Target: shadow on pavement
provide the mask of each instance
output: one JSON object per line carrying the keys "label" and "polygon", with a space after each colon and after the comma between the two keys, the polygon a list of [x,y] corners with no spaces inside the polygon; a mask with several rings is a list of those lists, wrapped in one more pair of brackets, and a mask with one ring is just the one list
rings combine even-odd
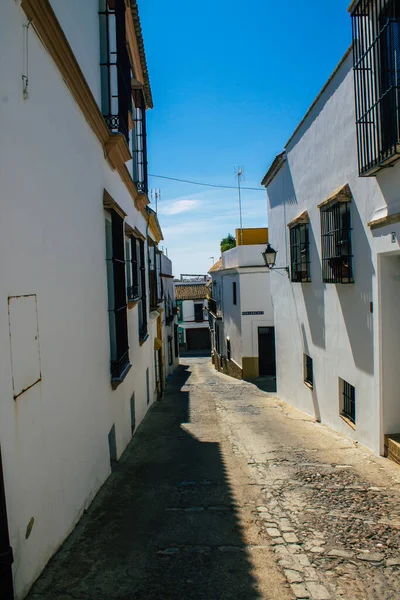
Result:
{"label": "shadow on pavement", "polygon": [[[212,441],[217,431],[214,404],[207,396],[190,399],[190,367],[181,364],[167,388],[163,402],[156,403],[138,430],[118,465],[75,530],[32,589],[29,599],[138,600],[261,600],[252,571],[252,564],[246,550],[242,527],[219,443]],[[191,410],[197,417],[191,424]]]}
{"label": "shadow on pavement", "polygon": [[265,392],[272,393],[276,393],[277,389],[276,382],[276,377],[260,377],[256,379],[251,381],[253,383],[261,390]]}

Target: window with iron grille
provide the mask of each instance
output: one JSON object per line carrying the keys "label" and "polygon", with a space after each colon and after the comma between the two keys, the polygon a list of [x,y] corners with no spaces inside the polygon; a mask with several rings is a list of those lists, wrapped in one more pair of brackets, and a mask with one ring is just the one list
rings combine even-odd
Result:
{"label": "window with iron grille", "polygon": [[129,244],[126,249],[127,265],[127,294],[129,302],[135,302],[139,300],[140,296],[140,273],[138,257],[140,252],[139,245],[139,241],[136,237],[132,236],[129,239]]}
{"label": "window with iron grille", "polygon": [[236,305],[237,303],[237,286],[236,282],[233,282],[232,286],[233,290],[233,305]]}
{"label": "window with iron grille", "polygon": [[115,210],[110,210],[105,216],[107,277],[108,287],[108,305],[109,321],[111,368],[111,379],[117,381],[122,380],[130,366],[129,357],[127,319],[127,308],[124,242],[124,220]]}
{"label": "window with iron grille", "polygon": [[195,322],[202,322],[204,319],[203,307],[203,303],[194,303],[194,318]]}
{"label": "window with iron grille", "polygon": [[303,356],[304,381],[304,382],[308,384],[309,384],[309,386],[313,387],[313,361],[311,357],[304,353]]}
{"label": "window with iron grille", "polygon": [[350,283],[354,282],[352,266],[351,223],[350,202],[336,202],[320,208],[321,225],[322,267],[323,282],[327,283]]}
{"label": "window with iron grille", "polygon": [[170,367],[173,363],[173,359],[172,340],[172,336],[168,336],[168,363]]}
{"label": "window with iron grille", "polygon": [[356,419],[355,389],[355,387],[350,384],[346,381],[340,378],[339,379],[340,401],[340,414],[351,422],[355,425]]}
{"label": "window with iron grille", "polygon": [[100,53],[101,87],[101,95],[102,113],[111,132],[123,134],[129,146],[129,116],[132,112],[131,65],[126,42],[126,9],[125,0],[99,0]]}
{"label": "window with iron grille", "polygon": [[290,246],[291,268],[291,282],[311,282],[310,269],[309,240],[309,223],[300,223],[290,227]]}
{"label": "window with iron grille", "polygon": [[231,359],[231,343],[229,338],[226,338],[226,342],[227,356],[227,360],[230,361]]}
{"label": "window with iron grille", "polygon": [[133,180],[139,192],[148,193],[147,156],[146,117],[146,106],[142,89],[133,89],[133,122],[134,126],[133,130],[132,141],[133,171]]}
{"label": "window with iron grille", "polygon": [[182,322],[183,320],[183,301],[179,300],[175,303],[177,304],[178,318],[178,322]]}
{"label": "window with iron grille", "polygon": [[400,96],[400,3],[396,0],[359,0],[352,12],[353,34],[353,48],[356,120],[359,168],[360,175],[373,175],[381,167],[400,158]]}
{"label": "window with iron grille", "polygon": [[179,357],[179,338],[178,325],[175,324],[174,327],[174,341],[175,357]]}
{"label": "window with iron grille", "polygon": [[148,335],[147,318],[147,303],[146,272],[145,249],[145,243],[142,239],[138,240],[138,265],[139,287],[139,309],[138,313],[139,325],[139,340],[142,342],[147,339]]}

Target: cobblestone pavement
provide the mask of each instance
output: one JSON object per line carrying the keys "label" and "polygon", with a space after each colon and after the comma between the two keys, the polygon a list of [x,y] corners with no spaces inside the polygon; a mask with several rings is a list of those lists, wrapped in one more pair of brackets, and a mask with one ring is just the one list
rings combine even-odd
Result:
{"label": "cobblestone pavement", "polygon": [[399,506],[400,468],[384,459],[375,457],[368,451],[248,383],[235,380],[214,371],[209,358],[186,358],[177,375],[169,386],[164,400],[154,406],[134,437],[117,468],[75,530],[32,589],[29,600],[290,600],[295,598],[313,600],[400,600],[400,511]]}

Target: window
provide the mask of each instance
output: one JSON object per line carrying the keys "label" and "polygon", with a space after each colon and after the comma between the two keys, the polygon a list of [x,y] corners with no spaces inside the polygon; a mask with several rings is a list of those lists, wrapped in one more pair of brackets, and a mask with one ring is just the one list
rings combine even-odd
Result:
{"label": "window", "polygon": [[175,324],[174,327],[174,341],[175,357],[179,357],[179,346],[178,329],[178,325]]}
{"label": "window", "polygon": [[124,135],[129,145],[129,116],[132,112],[131,66],[126,43],[126,12],[125,0],[99,0],[100,51],[101,89],[101,95],[102,113],[111,132]]}
{"label": "window", "polygon": [[149,246],[149,265],[150,287],[150,306],[151,310],[155,310],[162,301],[163,295],[163,287],[161,275],[161,254],[154,245],[150,241]]}
{"label": "window", "polygon": [[400,121],[399,100],[400,78],[400,5],[398,0],[377,0],[373,1],[359,0],[352,12],[353,32],[353,49],[356,120],[359,168],[360,175],[373,175],[381,167],[400,157]]}
{"label": "window", "polygon": [[111,209],[105,216],[106,240],[106,252],[108,295],[109,328],[110,336],[111,376],[113,380],[118,381],[123,379],[130,366],[129,356],[127,320],[127,309],[125,276],[124,231],[124,222],[122,217],[115,211]]}
{"label": "window", "polygon": [[168,363],[170,367],[173,363],[173,359],[172,340],[172,336],[168,336]]}
{"label": "window", "polygon": [[178,300],[177,302],[178,318],[178,322],[182,322],[183,320],[183,302]]}
{"label": "window", "polygon": [[216,352],[219,356],[221,354],[220,347],[220,334],[219,327],[216,322],[215,325],[215,346]]}
{"label": "window", "polygon": [[227,360],[230,361],[231,359],[231,344],[230,339],[228,336],[226,339],[227,356]]}
{"label": "window", "polygon": [[339,379],[340,407],[340,415],[355,425],[356,419],[355,394],[355,387],[350,384],[346,381],[340,378]]}
{"label": "window", "polygon": [[236,282],[233,282],[232,286],[233,294],[233,305],[236,305],[237,303],[237,291]]}
{"label": "window", "polygon": [[309,242],[309,222],[305,223],[299,223],[290,227],[290,247],[291,269],[291,282],[311,282],[310,269]]}
{"label": "window", "polygon": [[350,202],[334,202],[320,208],[321,218],[322,271],[323,279],[324,283],[351,283],[354,281],[352,267],[351,227]]}
{"label": "window", "polygon": [[194,303],[194,320],[197,322],[201,322],[204,320],[203,309],[203,303]]}
{"label": "window", "polygon": [[146,193],[148,192],[147,157],[146,138],[146,107],[142,89],[133,89],[133,118],[134,126],[132,138],[133,173],[133,180],[139,192]]}
{"label": "window", "polygon": [[139,323],[139,340],[142,342],[146,340],[148,336],[147,321],[147,309],[146,276],[145,247],[144,241],[140,239],[137,242],[138,253],[137,257],[138,261],[138,271],[139,299],[139,309],[138,313]]}
{"label": "window", "polygon": [[306,354],[303,354],[303,362],[304,378],[304,382],[307,384],[311,387],[313,387],[313,359]]}
{"label": "window", "polygon": [[179,344],[180,346],[184,346],[185,342],[185,337],[184,330],[181,328],[178,329]]}

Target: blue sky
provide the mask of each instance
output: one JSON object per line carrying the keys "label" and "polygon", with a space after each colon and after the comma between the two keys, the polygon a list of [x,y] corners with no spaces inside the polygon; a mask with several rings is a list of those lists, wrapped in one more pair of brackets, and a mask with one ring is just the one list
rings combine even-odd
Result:
{"label": "blue sky", "polygon": [[[196,181],[235,186],[234,167],[243,166],[245,179],[242,186],[257,187],[275,155],[280,152],[292,132],[350,44],[351,26],[347,10],[348,0],[315,0],[275,2],[268,0],[220,0],[196,2],[192,0],[138,0],[155,109],[148,112],[149,173]],[[149,177],[149,187],[161,189],[158,213],[165,239],[162,243],[174,265],[174,273],[205,273],[211,265],[210,257],[219,258],[219,240],[239,227],[238,191],[195,186]],[[267,226],[265,191],[243,191],[243,227]]]}

